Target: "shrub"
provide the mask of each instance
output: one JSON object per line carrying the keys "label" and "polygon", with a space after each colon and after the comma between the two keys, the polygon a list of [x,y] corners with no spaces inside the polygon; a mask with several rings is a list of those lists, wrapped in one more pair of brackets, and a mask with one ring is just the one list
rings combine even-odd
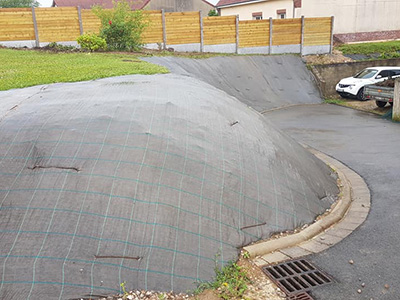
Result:
{"label": "shrub", "polygon": [[114,50],[126,51],[139,50],[142,45],[141,36],[147,24],[147,23],[141,10],[132,11],[129,3],[123,0],[117,2],[113,0],[113,9],[107,10],[104,9],[100,6],[94,6],[93,11],[100,19],[102,24],[100,32],[100,36],[106,40],[108,49],[113,51]]}
{"label": "shrub", "polygon": [[56,52],[67,52],[76,50],[76,47],[72,46],[64,45],[59,44],[55,42],[52,42],[50,43],[44,47],[43,47],[44,49]]}
{"label": "shrub", "polygon": [[106,40],[93,33],[91,34],[85,34],[78,37],[77,41],[81,48],[85,50],[89,50],[91,52],[103,50],[105,50],[107,46]]}
{"label": "shrub", "polygon": [[209,11],[208,16],[218,16],[218,12],[214,9],[213,9]]}
{"label": "shrub", "polygon": [[242,298],[247,289],[247,285],[250,281],[245,271],[237,263],[231,262],[225,266],[221,268],[216,266],[215,270],[216,276],[213,282],[204,282],[200,284],[195,292],[197,294],[207,289],[213,289],[218,290],[218,296],[223,299],[227,300],[232,299]]}

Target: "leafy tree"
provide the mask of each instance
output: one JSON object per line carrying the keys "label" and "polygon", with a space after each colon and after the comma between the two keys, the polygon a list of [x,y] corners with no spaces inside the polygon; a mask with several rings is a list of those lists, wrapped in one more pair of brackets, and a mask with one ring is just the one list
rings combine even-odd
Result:
{"label": "leafy tree", "polygon": [[218,16],[218,12],[214,9],[213,9],[209,11],[208,16]]}
{"label": "leafy tree", "polygon": [[31,6],[37,7],[39,6],[39,2],[35,0],[0,0],[0,8],[8,8],[27,7],[33,7]]}

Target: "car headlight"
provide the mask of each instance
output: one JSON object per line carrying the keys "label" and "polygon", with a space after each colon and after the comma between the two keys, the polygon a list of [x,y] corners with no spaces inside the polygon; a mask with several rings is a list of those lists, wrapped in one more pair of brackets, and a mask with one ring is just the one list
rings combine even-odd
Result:
{"label": "car headlight", "polygon": [[339,87],[342,88],[346,88],[352,85],[346,84],[339,84]]}

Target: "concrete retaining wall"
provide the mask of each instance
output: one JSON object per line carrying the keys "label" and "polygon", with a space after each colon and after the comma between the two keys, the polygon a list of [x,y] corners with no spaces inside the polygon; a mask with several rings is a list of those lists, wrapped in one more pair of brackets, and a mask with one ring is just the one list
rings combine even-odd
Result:
{"label": "concrete retaining wall", "polygon": [[239,54],[270,54],[270,47],[268,46],[264,46],[266,47],[251,47],[239,48]]}
{"label": "concrete retaining wall", "polygon": [[219,45],[204,45],[204,52],[208,52],[223,53],[236,53],[236,44],[221,44]]}
{"label": "concrete retaining wall", "polygon": [[302,50],[302,55],[320,54],[323,54],[330,53],[330,50],[331,46],[329,45],[325,45],[320,46],[304,46]]}
{"label": "concrete retaining wall", "polygon": [[324,65],[316,65],[312,67],[312,71],[314,74],[318,82],[318,84],[324,97],[328,97],[337,96],[335,89],[336,84],[343,78],[352,76],[361,70],[368,67],[381,66],[400,66],[400,59],[392,59],[388,60],[383,60],[369,61],[355,62],[334,64]]}
{"label": "concrete retaining wall", "polygon": [[[316,54],[326,54],[330,52],[330,45],[320,46],[304,46],[301,51],[301,45],[282,45],[280,46],[272,46],[270,50],[270,46],[260,47],[247,47],[239,48],[238,54],[290,54],[292,53],[305,55]],[[218,45],[203,45],[203,52],[226,53],[236,53],[237,51],[236,44],[222,44]],[[178,52],[201,52],[201,43],[195,43],[191,44],[170,45],[168,43],[165,48],[171,48]],[[0,41],[0,45],[7,47],[13,47],[20,48],[25,47],[30,48],[34,48],[36,45],[34,40],[30,40],[28,41]],[[155,50],[162,50],[162,44],[153,43],[151,44],[146,44],[143,48]],[[69,42],[57,42],[57,44],[79,47],[76,41],[71,41]],[[49,44],[48,42],[40,43],[40,47],[43,47]]]}
{"label": "concrete retaining wall", "polygon": [[[286,45],[272,46],[271,49],[271,53],[273,54],[277,54],[294,53],[300,53],[301,51],[301,45],[299,44],[297,45]],[[328,52],[329,54],[329,51]]]}
{"label": "concrete retaining wall", "polygon": [[201,44],[199,43],[194,43],[190,44],[186,44],[172,45],[167,44],[166,47],[167,48],[171,48],[178,52],[200,52],[201,50]]}

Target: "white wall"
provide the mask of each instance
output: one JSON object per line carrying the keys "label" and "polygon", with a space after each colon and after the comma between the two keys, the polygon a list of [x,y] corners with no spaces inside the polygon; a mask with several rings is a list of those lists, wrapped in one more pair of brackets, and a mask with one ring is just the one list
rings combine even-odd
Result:
{"label": "white wall", "polygon": [[[302,0],[302,8],[295,8],[295,17],[298,18],[303,15],[306,17],[326,17],[335,16],[334,32],[335,34],[382,31],[400,30],[400,0]],[[263,12],[263,19],[273,18],[277,18],[276,11],[280,9],[286,9],[287,13],[287,18],[293,18],[293,0],[270,0],[264,2],[230,7],[221,9],[221,15],[223,16],[239,14],[239,20],[252,20],[252,12]]]}
{"label": "white wall", "polygon": [[[240,20],[252,20],[252,13],[262,12],[263,19],[267,19],[271,17],[275,19],[279,16],[276,15],[277,10],[286,9],[286,18],[293,18],[293,0],[268,0],[270,1],[256,3],[252,4],[221,8],[221,16],[238,15]],[[303,0],[303,2],[306,1],[308,0]]]}
{"label": "white wall", "polygon": [[335,16],[334,33],[345,33],[368,32],[381,31],[400,30],[400,0],[302,0],[302,8],[295,9],[295,16],[300,17],[303,15],[307,17]]}

